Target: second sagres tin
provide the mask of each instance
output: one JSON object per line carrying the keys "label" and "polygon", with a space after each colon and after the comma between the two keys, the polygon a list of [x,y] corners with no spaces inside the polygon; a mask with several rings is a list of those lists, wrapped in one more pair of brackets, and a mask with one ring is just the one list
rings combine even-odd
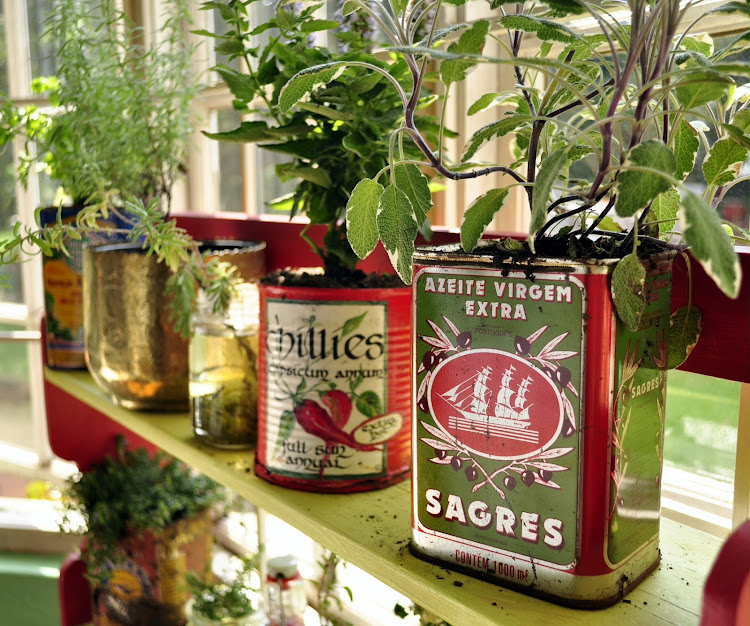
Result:
{"label": "second sagres tin", "polygon": [[452,247],[420,249],[415,257],[413,327],[415,414],[413,438],[413,527],[411,549],[418,556],[565,604],[594,607],[614,603],[657,565],[660,487],[665,390],[666,341],[670,299],[670,258],[647,264],[647,305],[641,330],[631,333],[616,319],[610,295],[610,277],[616,261],[572,262],[544,259],[530,264],[497,260],[493,254],[465,255]]}

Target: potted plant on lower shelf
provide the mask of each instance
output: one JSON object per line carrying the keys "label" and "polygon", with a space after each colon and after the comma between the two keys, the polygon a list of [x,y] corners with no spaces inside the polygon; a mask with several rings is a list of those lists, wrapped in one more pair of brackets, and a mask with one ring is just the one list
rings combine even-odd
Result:
{"label": "potted plant on lower shelf", "polygon": [[[735,56],[746,48],[747,32],[720,46],[701,30],[702,13],[735,13],[747,29],[747,4],[731,3],[704,11],[701,2],[635,0],[603,6],[576,0],[521,3],[492,0],[488,17],[468,23],[441,23],[443,6],[471,6],[463,0],[412,3],[350,0],[344,12],[369,15],[391,39],[393,51],[410,69],[411,80],[406,87],[376,65],[340,58],[300,71],[279,96],[281,111],[308,106],[308,94],[352,65],[380,75],[401,98],[405,122],[396,132],[388,168],[358,183],[347,205],[348,238],[362,258],[381,240],[401,278],[413,282],[415,307],[413,332],[415,425],[412,551],[418,555],[562,603],[595,607],[615,602],[657,566],[666,370],[683,362],[700,333],[700,313],[691,303],[670,316],[670,264],[685,246],[728,297],[736,297],[740,283],[739,263],[731,242],[738,229],[721,222],[715,211],[749,155],[748,64]],[[415,164],[455,181],[502,172],[505,184],[480,195],[464,212],[460,246],[413,251],[422,210],[398,176],[399,167],[416,162],[400,146],[417,146],[424,155]],[[431,144],[414,122],[415,105],[431,71],[439,74],[438,93],[444,98],[480,64],[511,72],[516,84],[507,91],[485,94],[469,104],[467,115],[494,109],[499,115],[467,139],[461,158],[451,161],[441,144]],[[531,228],[527,238],[480,241],[481,235],[516,186],[527,197]],[[509,135],[515,139],[509,163],[482,163],[474,161],[481,146]],[[490,40],[501,50],[494,56],[485,51]],[[424,23],[427,35],[414,33]]]}
{"label": "potted plant on lower shelf", "polygon": [[212,506],[224,500],[224,489],[206,476],[196,474],[179,462],[160,453],[152,456],[144,449],[128,450],[124,439],[119,439],[116,458],[109,457],[89,470],[70,479],[63,494],[65,513],[63,524],[65,530],[86,532],[82,554],[92,593],[93,612],[96,624],[156,624],[163,626],[185,624],[184,606],[188,598],[186,573],[192,571],[203,571],[210,560],[213,539]]}
{"label": "potted plant on lower shelf", "polygon": [[267,623],[257,566],[258,558],[243,558],[241,568],[229,575],[230,579],[226,581],[209,572],[201,576],[190,574],[187,579],[191,596],[187,610],[188,626],[210,626],[214,625],[233,626],[263,626]]}
{"label": "potted plant on lower shelf", "polygon": [[[300,235],[320,258],[323,268],[282,271],[262,281],[260,302],[259,433],[255,468],[262,478],[297,489],[337,492],[379,488],[405,478],[409,470],[410,404],[407,378],[410,292],[396,276],[367,275],[354,268],[358,260],[346,238],[345,204],[358,179],[373,175],[386,165],[389,151],[388,132],[400,125],[399,99],[386,80],[353,69],[344,72],[297,111],[281,112],[277,98],[282,85],[300,69],[338,55],[377,65],[395,81],[408,81],[408,67],[388,59],[381,60],[372,53],[374,30],[369,20],[343,20],[334,39],[333,30],[340,22],[316,18],[317,7],[282,1],[268,22],[257,23],[251,16],[259,3],[253,0],[229,3],[207,2],[203,8],[219,11],[229,28],[217,36],[217,49],[242,62],[242,72],[224,64],[215,68],[233,92],[235,109],[254,118],[231,131],[208,135],[221,141],[255,142],[264,150],[289,156],[289,161],[276,167],[279,178],[297,181],[293,194],[274,203],[310,220]],[[431,190],[414,165],[400,169],[399,180],[415,182],[414,197],[420,199],[426,212]],[[430,137],[435,124],[426,117],[420,118]],[[328,33],[328,48],[310,41]],[[267,38],[265,45],[257,45],[260,32]],[[320,239],[314,231],[322,226],[326,230]]]}

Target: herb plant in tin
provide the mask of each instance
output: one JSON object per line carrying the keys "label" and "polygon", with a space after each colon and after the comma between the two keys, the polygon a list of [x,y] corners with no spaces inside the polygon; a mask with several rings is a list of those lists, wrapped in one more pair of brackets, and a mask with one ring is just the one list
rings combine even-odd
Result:
{"label": "herb plant in tin", "polygon": [[[640,1],[595,4],[574,0],[515,3],[492,0],[489,17],[465,24],[440,21],[444,6],[474,6],[462,0],[427,2],[350,0],[343,12],[368,13],[391,39],[393,53],[410,68],[411,80],[406,87],[375,66],[339,59],[300,71],[279,96],[282,109],[305,105],[310,89],[333,80],[351,64],[382,76],[401,99],[405,122],[391,136],[389,163],[375,176],[361,180],[347,204],[348,236],[354,250],[364,258],[381,240],[401,278],[413,282],[413,389],[415,405],[412,551],[417,555],[561,603],[594,607],[613,604],[655,568],[659,561],[658,536],[667,368],[682,364],[700,334],[700,313],[691,303],[670,316],[671,259],[686,248],[729,298],[738,295],[741,277],[733,239],[748,234],[720,220],[715,210],[739,176],[749,151],[748,65],[737,56],[748,46],[747,32],[719,46],[700,27],[708,14],[732,15],[748,28],[747,4],[731,3],[705,10],[702,2]],[[468,138],[461,156],[447,155],[441,143],[431,143],[413,122],[416,98],[426,88],[434,88],[444,107],[457,83],[468,80],[478,64],[488,64],[515,76],[513,89],[483,95],[468,106],[467,115],[494,109],[498,117]],[[402,172],[413,165],[457,181],[502,172],[510,183],[482,194],[465,209],[459,246],[414,250],[414,240],[425,215],[411,185],[402,184]],[[530,229],[527,237],[481,241],[482,234],[515,187],[528,199]],[[477,163],[479,148],[507,136],[513,137],[512,163]],[[504,51],[500,56],[482,54],[490,39]],[[415,161],[402,147],[417,146],[423,155]],[[433,69],[440,80],[427,83]]]}
{"label": "herb plant in tin", "polygon": [[[411,411],[408,379],[401,375],[409,365],[409,291],[397,277],[366,274],[356,268],[358,260],[346,236],[345,206],[358,180],[373,176],[387,164],[389,152],[388,134],[398,127],[403,116],[399,96],[390,86],[390,80],[407,83],[411,77],[407,65],[392,58],[381,58],[373,54],[375,26],[364,14],[323,21],[317,17],[318,4],[279,2],[267,22],[253,21],[260,3],[253,0],[232,3],[206,2],[204,8],[218,11],[229,27],[225,34],[208,34],[217,39],[217,50],[241,61],[242,71],[224,63],[216,68],[233,93],[235,110],[255,117],[231,131],[208,135],[221,141],[254,142],[263,150],[286,155],[289,160],[275,167],[278,178],[294,181],[294,192],[273,202],[273,206],[310,219],[301,236],[320,259],[321,268],[295,268],[267,277],[260,289],[259,429],[255,471],[265,479],[297,489],[338,492],[379,488],[405,478],[410,468],[409,419]],[[279,95],[284,84],[302,68],[340,58],[378,66],[390,79],[353,66],[313,94],[305,104],[292,111],[280,108]],[[403,171],[415,184],[425,206],[430,196],[427,181],[414,166]],[[425,117],[422,128],[430,137],[437,124]],[[325,227],[322,239],[312,233],[319,226]],[[419,153],[412,146],[407,152],[415,159]]]}

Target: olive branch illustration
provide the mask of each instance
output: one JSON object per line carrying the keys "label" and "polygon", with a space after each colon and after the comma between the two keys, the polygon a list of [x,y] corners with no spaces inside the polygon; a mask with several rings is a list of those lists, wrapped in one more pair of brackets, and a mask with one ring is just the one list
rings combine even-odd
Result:
{"label": "olive branch illustration", "polygon": [[618,507],[624,504],[620,491],[628,469],[628,453],[623,444],[628,431],[632,412],[632,408],[628,406],[632,395],[632,388],[636,374],[641,364],[641,358],[637,358],[639,343],[635,343],[631,351],[631,342],[627,344],[623,365],[622,380],[613,404],[614,422],[612,430],[612,445],[613,465],[610,476],[614,489],[609,516],[611,521]]}
{"label": "olive branch illustration", "polygon": [[[505,490],[513,491],[519,482],[512,474],[517,474],[524,485],[528,487],[537,484],[554,489],[562,488],[552,480],[553,473],[569,470],[564,466],[549,462],[549,459],[562,457],[572,451],[575,447],[548,449],[521,460],[513,460],[489,474],[465,445],[435,426],[420,420],[421,425],[436,439],[426,437],[419,439],[435,450],[435,456],[429,461],[439,465],[451,465],[455,471],[459,471],[465,466],[466,479],[473,482],[481,478],[472,488],[472,493],[487,485],[491,486],[503,499],[507,499]],[[517,354],[536,364],[538,368],[559,385],[567,423],[563,431],[563,437],[570,437],[577,429],[573,405],[563,392],[567,390],[578,398],[578,393],[571,381],[571,371],[558,362],[576,356],[579,352],[555,349],[570,333],[565,332],[552,339],[535,355],[530,354],[532,346],[548,329],[550,325],[544,325],[526,338],[519,336],[515,337],[515,349]],[[427,391],[431,377],[436,367],[452,353],[456,353],[471,349],[473,335],[468,331],[461,331],[447,316],[441,315],[456,342],[434,321],[426,319],[435,336],[423,335],[418,337],[431,347],[424,355],[417,370],[417,374],[425,373],[418,389],[417,406],[423,413],[430,414]],[[495,480],[502,476],[502,488]]]}
{"label": "olive branch illustration", "polygon": [[[526,459],[511,461],[490,473],[478,462],[470,450],[457,440],[435,426],[420,420],[421,425],[435,438],[423,437],[421,441],[434,449],[436,456],[429,461],[439,465],[451,465],[455,471],[460,471],[466,463],[465,472],[468,481],[473,482],[482,477],[472,488],[472,494],[488,484],[504,499],[508,499],[504,490],[513,491],[516,487],[518,482],[511,472],[518,474],[522,483],[528,487],[536,483],[549,488],[559,490],[563,488],[552,480],[553,473],[569,470],[567,467],[549,462],[549,459],[561,457],[573,450],[573,447],[549,449],[538,453]],[[496,481],[499,475],[502,479],[502,488]]]}

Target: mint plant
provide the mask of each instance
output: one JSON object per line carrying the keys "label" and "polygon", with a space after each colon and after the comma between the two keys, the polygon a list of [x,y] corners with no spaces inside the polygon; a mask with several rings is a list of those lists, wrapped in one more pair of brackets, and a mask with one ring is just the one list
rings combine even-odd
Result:
{"label": "mint plant", "polygon": [[[450,180],[469,179],[500,171],[514,182],[478,196],[466,210],[461,229],[462,249],[471,252],[515,185],[525,190],[530,212],[530,231],[526,242],[497,242],[502,254],[532,254],[578,258],[620,258],[613,281],[614,301],[630,326],[637,325],[643,306],[645,271],[638,258],[660,240],[683,241],[725,294],[737,297],[741,273],[731,238],[743,234],[722,223],[715,210],[730,187],[742,181],[738,174],[750,151],[749,67],[736,56],[750,46],[747,31],[719,49],[701,29],[701,20],[712,13],[733,14],[747,27],[750,8],[746,2],[733,2],[701,12],[701,0],[681,3],[671,0],[590,3],[582,0],[544,0],[536,4],[491,0],[494,17],[467,24],[442,24],[440,11],[445,5],[464,6],[467,0],[346,0],[344,14],[368,14],[390,38],[393,51],[408,68],[410,80],[406,86],[376,64],[342,58],[303,69],[286,84],[278,99],[282,112],[308,105],[310,94],[352,67],[381,76],[402,103],[403,124],[391,134],[388,165],[372,176],[363,178],[353,192],[347,207],[348,235],[355,253],[364,258],[382,241],[398,274],[410,282],[414,240],[432,200],[417,191],[427,186],[421,171],[427,168]],[[452,160],[440,143],[430,142],[413,119],[430,72],[437,67],[437,94],[445,107],[454,85],[466,79],[477,64],[491,64],[514,73],[516,85],[511,91],[485,94],[467,108],[467,116],[495,107],[499,116],[467,139],[461,156]],[[507,165],[480,163],[473,159],[482,145],[512,133],[515,137],[515,161]],[[586,18],[598,28],[594,35],[576,31],[572,19]],[[689,174],[700,169],[706,182],[699,191],[684,184]],[[497,58],[481,53],[489,38],[499,43],[505,53]],[[587,164],[593,175],[583,179],[577,174]],[[410,155],[414,145],[422,152],[418,161]],[[706,155],[700,163],[696,157],[702,144]]]}
{"label": "mint plant", "polygon": [[[372,52],[377,42],[374,22],[364,13],[343,15],[339,21],[318,19],[316,12],[323,3],[310,4],[279,2],[274,17],[260,24],[252,19],[253,6],[258,0],[227,2],[204,2],[202,9],[219,11],[229,30],[223,33],[197,32],[216,39],[216,52],[226,55],[228,62],[215,68],[233,93],[235,110],[253,118],[231,131],[205,134],[217,140],[256,143],[263,149],[288,156],[290,161],[277,166],[276,173],[283,180],[297,180],[292,196],[273,200],[274,208],[289,209],[291,215],[304,214],[311,224],[324,224],[327,228],[322,247],[318,245],[304,232],[303,237],[321,258],[326,275],[330,277],[345,276],[359,261],[346,238],[345,210],[352,191],[360,180],[373,177],[387,165],[389,153],[389,135],[401,126],[403,115],[400,93],[411,80],[408,64],[392,56],[377,56]],[[313,65],[339,61],[346,62],[319,90],[310,85],[308,99],[295,109],[280,106],[279,96],[282,88],[295,74]],[[436,137],[437,122],[428,115],[416,115],[431,99],[416,93],[410,114],[412,123],[430,141]],[[425,212],[430,196],[427,179],[411,166],[404,184],[414,183]],[[416,160],[419,154],[416,145],[404,146],[404,155]],[[317,43],[327,32],[330,47]],[[241,70],[234,69],[229,63],[239,58]],[[377,73],[370,72],[369,67],[377,67]]]}

